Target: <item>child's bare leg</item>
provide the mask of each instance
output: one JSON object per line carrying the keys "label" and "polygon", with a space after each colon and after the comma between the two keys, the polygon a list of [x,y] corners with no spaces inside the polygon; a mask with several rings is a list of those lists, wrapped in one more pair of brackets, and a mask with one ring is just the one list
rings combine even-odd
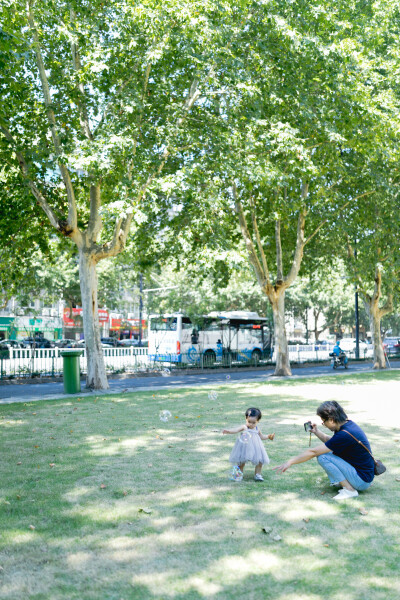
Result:
{"label": "child's bare leg", "polygon": [[262,468],[262,463],[258,463],[255,468],[255,475],[260,474],[261,474]]}
{"label": "child's bare leg", "polygon": [[244,472],[245,463],[241,463],[240,462],[239,467],[242,473]]}

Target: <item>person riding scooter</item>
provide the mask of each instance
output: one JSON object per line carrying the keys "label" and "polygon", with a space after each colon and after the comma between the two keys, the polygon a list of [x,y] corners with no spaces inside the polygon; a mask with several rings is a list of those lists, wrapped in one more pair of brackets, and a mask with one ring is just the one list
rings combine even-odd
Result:
{"label": "person riding scooter", "polygon": [[345,352],[341,349],[340,344],[340,340],[337,340],[332,352],[330,355],[333,356],[333,368],[337,368],[337,366],[343,366],[347,368],[348,359]]}

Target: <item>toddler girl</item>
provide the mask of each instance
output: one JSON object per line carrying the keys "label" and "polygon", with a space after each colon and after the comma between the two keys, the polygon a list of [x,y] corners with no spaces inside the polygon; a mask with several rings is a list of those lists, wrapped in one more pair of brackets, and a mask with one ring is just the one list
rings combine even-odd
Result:
{"label": "toddler girl", "polygon": [[266,451],[261,441],[268,439],[273,440],[275,436],[275,432],[264,436],[261,432],[257,425],[263,415],[258,408],[248,408],[245,414],[246,424],[233,429],[223,429],[222,434],[232,434],[239,433],[241,434],[237,439],[228,460],[239,467],[240,471],[235,477],[235,481],[241,481],[243,478],[243,471],[246,462],[252,462],[255,466],[255,473],[254,477],[255,481],[264,481],[261,472],[263,464],[268,464],[270,461]]}

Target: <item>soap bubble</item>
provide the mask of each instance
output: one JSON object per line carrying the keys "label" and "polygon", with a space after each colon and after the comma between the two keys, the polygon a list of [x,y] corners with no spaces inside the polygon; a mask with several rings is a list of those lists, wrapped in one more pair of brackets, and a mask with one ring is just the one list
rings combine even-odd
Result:
{"label": "soap bubble", "polygon": [[166,368],[165,368],[161,371],[161,375],[164,377],[168,377],[172,374],[171,373],[170,369]]}
{"label": "soap bubble", "polygon": [[230,379],[230,375],[227,375],[226,378],[228,381]]}
{"label": "soap bubble", "polygon": [[235,465],[229,474],[229,479],[233,481],[241,481],[243,477],[243,474],[240,469],[238,465]]}
{"label": "soap bubble", "polygon": [[209,400],[216,401],[218,397],[218,392],[214,390],[213,390],[209,392],[208,395]]}
{"label": "soap bubble", "polygon": [[251,438],[251,434],[247,431],[243,431],[240,436],[239,439],[243,444],[248,444]]}
{"label": "soap bubble", "polygon": [[171,418],[171,412],[167,410],[161,410],[159,414],[160,421],[164,422],[168,422],[169,418]]}

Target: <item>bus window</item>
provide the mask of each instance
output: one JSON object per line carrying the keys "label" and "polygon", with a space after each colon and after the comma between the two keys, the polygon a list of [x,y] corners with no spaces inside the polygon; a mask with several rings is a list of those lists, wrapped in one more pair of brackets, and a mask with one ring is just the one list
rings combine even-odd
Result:
{"label": "bus window", "polygon": [[215,321],[211,321],[204,323],[204,331],[217,331],[221,329],[221,325],[219,323],[214,320]]}
{"label": "bus window", "polygon": [[193,325],[191,321],[188,317],[182,317],[182,328],[183,330],[188,329],[192,330],[193,329]]}
{"label": "bus window", "polygon": [[154,317],[156,318],[151,318],[150,325],[152,331],[176,331],[177,327],[177,321],[176,317]]}

